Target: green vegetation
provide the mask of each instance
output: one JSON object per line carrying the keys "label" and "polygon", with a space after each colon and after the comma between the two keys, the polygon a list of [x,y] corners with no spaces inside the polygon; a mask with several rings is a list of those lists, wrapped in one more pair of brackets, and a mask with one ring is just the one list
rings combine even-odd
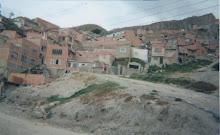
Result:
{"label": "green vegetation", "polygon": [[175,71],[184,72],[191,72],[196,69],[200,68],[200,67],[208,65],[212,63],[211,61],[207,60],[195,59],[197,60],[194,60],[186,64],[181,65],[179,64],[166,65],[163,67],[162,68],[155,65],[154,66],[150,66],[149,68],[149,72],[153,72],[161,70],[165,70],[163,71],[167,73],[177,72]]}
{"label": "green vegetation", "polygon": [[101,30],[99,29],[92,29],[94,30],[90,30],[95,34],[100,34],[101,32]]}
{"label": "green vegetation", "polygon": [[157,93],[157,90],[153,90],[151,91]]}
{"label": "green vegetation", "polygon": [[23,30],[21,29],[16,25],[14,23],[12,20],[4,17],[2,21],[3,26],[7,29],[5,30],[11,30],[16,31],[23,34]]}
{"label": "green vegetation", "polygon": [[[72,95],[68,97],[59,97],[59,95],[53,95],[47,98],[48,103],[49,102],[60,101],[61,105],[63,103],[69,102],[72,99],[77,97],[81,95],[89,93],[95,90],[99,91],[99,92],[101,91],[103,95],[103,92],[114,90],[120,88],[121,88],[119,84],[114,82],[108,81],[108,82],[101,84],[97,84],[91,85],[86,88],[82,89],[77,92],[76,92]],[[49,109],[48,112],[50,111]]]}
{"label": "green vegetation", "polygon": [[212,67],[215,71],[219,71],[219,63],[217,63],[212,66]]}
{"label": "green vegetation", "polygon": [[[117,59],[116,57],[112,64],[114,66],[118,66],[118,64],[125,66],[127,66],[129,61],[129,59],[127,58],[119,58]],[[142,67],[145,67],[145,62],[143,60],[136,58],[132,58],[131,57],[130,62],[136,62],[140,64],[141,64]]]}
{"label": "green vegetation", "polygon": [[180,98],[175,98],[175,101],[180,102],[182,102],[182,99]]}
{"label": "green vegetation", "polygon": [[109,33],[105,30],[102,30],[100,34],[102,36],[107,35]]}
{"label": "green vegetation", "polygon": [[141,64],[142,67],[145,67],[145,62],[142,60],[138,58],[132,58],[131,57],[130,62],[136,62],[140,64]]}
{"label": "green vegetation", "polygon": [[199,92],[201,92],[209,94],[213,91],[214,91],[218,88],[214,85],[206,82],[201,81],[189,80],[188,80],[181,78],[166,78],[165,76],[156,74],[152,75],[154,74],[138,75],[140,74],[133,74],[129,77],[133,79],[134,79],[147,81],[156,83],[158,82],[168,84],[175,84],[183,87],[189,89]]}
{"label": "green vegetation", "polygon": [[128,64],[129,59],[127,58],[117,58],[119,59],[115,58],[115,59],[112,64],[112,65],[117,67],[118,65],[119,64],[125,66],[129,65]]}

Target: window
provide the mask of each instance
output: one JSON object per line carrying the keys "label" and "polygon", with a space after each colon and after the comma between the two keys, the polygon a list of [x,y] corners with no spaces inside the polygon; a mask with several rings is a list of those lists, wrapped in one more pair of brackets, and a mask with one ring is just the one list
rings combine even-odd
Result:
{"label": "window", "polygon": [[31,62],[29,62],[33,65],[35,65],[36,61],[35,59],[31,59]]}
{"label": "window", "polygon": [[56,64],[59,65],[61,65],[61,60],[56,60]]}
{"label": "window", "polygon": [[18,57],[18,53],[14,52],[12,52],[12,58],[13,58],[17,59]]}
{"label": "window", "polygon": [[46,51],[46,47],[44,46],[42,46],[41,49],[44,53]]}
{"label": "window", "polygon": [[51,59],[50,63],[51,65],[55,64],[55,59]]}
{"label": "window", "polygon": [[52,52],[52,54],[58,55],[62,55],[62,50],[60,49],[53,49]]}
{"label": "window", "polygon": [[155,48],[154,52],[160,52],[160,48]]}
{"label": "window", "polygon": [[65,34],[66,32],[66,30],[64,30],[63,29],[62,34]]}
{"label": "window", "polygon": [[63,37],[62,39],[64,42],[65,38],[65,37]]}
{"label": "window", "polygon": [[23,45],[23,50],[27,51],[28,50],[28,46],[27,45]]}
{"label": "window", "polygon": [[51,59],[50,64],[52,65],[56,65],[54,64],[58,65],[61,65],[61,60],[60,59],[56,60],[57,59]]}
{"label": "window", "polygon": [[40,60],[42,58],[42,54],[40,52],[39,56]]}
{"label": "window", "polygon": [[26,62],[27,61],[27,57],[24,55],[22,55],[21,61]]}
{"label": "window", "polygon": [[73,63],[73,67],[79,67],[79,64],[77,63]]}
{"label": "window", "polygon": [[37,50],[33,49],[33,54],[37,54]]}
{"label": "window", "polygon": [[120,52],[126,52],[126,48],[120,48]]}

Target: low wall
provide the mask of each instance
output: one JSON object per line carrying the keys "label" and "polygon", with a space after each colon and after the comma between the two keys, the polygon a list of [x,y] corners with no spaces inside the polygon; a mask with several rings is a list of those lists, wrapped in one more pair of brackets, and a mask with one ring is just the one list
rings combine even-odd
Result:
{"label": "low wall", "polygon": [[23,84],[21,83],[25,82],[25,84],[33,84],[35,86],[45,83],[49,83],[53,81],[53,79],[49,77],[46,77],[44,78],[43,74],[29,74],[25,75],[27,74],[17,73],[11,73],[9,77],[9,82],[15,83],[18,84]]}

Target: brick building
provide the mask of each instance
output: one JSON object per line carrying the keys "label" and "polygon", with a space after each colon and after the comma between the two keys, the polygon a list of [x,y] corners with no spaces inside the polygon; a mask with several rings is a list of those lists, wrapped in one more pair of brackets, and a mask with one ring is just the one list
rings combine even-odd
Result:
{"label": "brick building", "polygon": [[5,42],[0,44],[0,61],[1,65],[0,70],[0,74],[3,74],[6,78],[12,72],[22,72],[28,69],[36,66],[40,64],[39,56],[40,52],[40,47],[33,43],[29,41],[24,38],[16,38],[14,39],[10,39]]}
{"label": "brick building", "polygon": [[65,73],[66,71],[68,56],[69,53],[68,46],[61,46],[57,44],[49,44],[47,45],[47,49],[45,63],[46,64],[48,69],[50,70],[50,74],[52,77],[59,76]]}

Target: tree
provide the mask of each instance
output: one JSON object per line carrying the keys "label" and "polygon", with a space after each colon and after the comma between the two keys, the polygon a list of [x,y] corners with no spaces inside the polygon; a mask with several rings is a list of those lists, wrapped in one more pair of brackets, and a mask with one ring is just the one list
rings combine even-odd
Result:
{"label": "tree", "polygon": [[101,32],[101,30],[99,29],[95,29],[91,30],[91,31],[96,34],[100,34]]}

